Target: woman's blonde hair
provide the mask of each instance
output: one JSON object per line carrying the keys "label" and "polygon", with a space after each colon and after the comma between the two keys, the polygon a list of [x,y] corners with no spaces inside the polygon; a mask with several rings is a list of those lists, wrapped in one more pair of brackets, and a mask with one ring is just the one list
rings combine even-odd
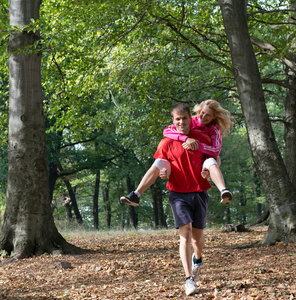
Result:
{"label": "woman's blonde hair", "polygon": [[234,122],[232,121],[233,117],[231,116],[229,111],[223,108],[222,107],[219,102],[216,101],[211,99],[208,99],[194,106],[193,111],[196,112],[196,113],[199,118],[200,114],[200,113],[204,106],[208,107],[213,111],[215,118],[213,121],[215,123],[219,126],[220,130],[222,136],[229,134],[233,126]]}

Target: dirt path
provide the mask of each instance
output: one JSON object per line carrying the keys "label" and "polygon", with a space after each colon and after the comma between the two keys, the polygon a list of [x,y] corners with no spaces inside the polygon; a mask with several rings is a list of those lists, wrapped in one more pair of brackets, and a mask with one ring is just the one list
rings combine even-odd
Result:
{"label": "dirt path", "polygon": [[[13,262],[0,268],[0,299],[101,299],[156,299],[296,299],[296,245],[279,243],[271,247],[267,247],[243,249],[235,249],[234,246],[257,241],[263,237],[266,229],[261,227],[247,233],[223,233],[218,230],[206,230],[206,246],[203,257],[203,268],[198,282],[199,294],[186,297],[184,293],[184,276],[178,252],[178,231],[172,230],[163,232],[141,233],[124,233],[101,236],[95,236],[68,238],[69,242],[81,247],[93,250],[93,253],[73,256],[57,256],[45,255]],[[64,261],[71,263],[71,268],[63,264]]]}

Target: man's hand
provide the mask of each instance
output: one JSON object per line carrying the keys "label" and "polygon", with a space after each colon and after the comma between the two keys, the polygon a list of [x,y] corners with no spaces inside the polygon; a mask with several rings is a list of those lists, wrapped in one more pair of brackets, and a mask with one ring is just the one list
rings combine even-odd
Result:
{"label": "man's hand", "polygon": [[182,145],[184,149],[189,150],[196,150],[198,149],[198,145],[197,140],[191,138],[187,138],[185,142]]}
{"label": "man's hand", "polygon": [[211,178],[210,177],[210,173],[208,169],[204,168],[203,167],[201,174],[201,176],[205,179]]}
{"label": "man's hand", "polygon": [[164,169],[161,169],[159,173],[159,177],[164,180],[165,179],[169,178],[168,177],[167,169],[163,168]]}

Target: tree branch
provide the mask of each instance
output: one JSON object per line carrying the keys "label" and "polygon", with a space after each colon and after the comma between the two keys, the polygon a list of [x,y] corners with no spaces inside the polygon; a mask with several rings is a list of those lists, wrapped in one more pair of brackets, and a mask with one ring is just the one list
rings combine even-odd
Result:
{"label": "tree branch", "polygon": [[99,134],[96,135],[92,138],[86,140],[73,142],[73,143],[66,144],[59,147],[59,149],[61,149],[73,146],[80,144],[81,144],[93,141],[97,138]]}
{"label": "tree branch", "polygon": [[269,83],[278,85],[288,89],[296,91],[296,86],[291,85],[283,81],[273,79],[269,78],[265,78],[260,81],[263,83]]}
{"label": "tree branch", "polygon": [[[271,51],[277,50],[277,48],[270,43],[260,41],[256,40],[253,38],[251,38],[251,40],[252,44],[253,44],[264,50]],[[287,66],[295,72],[296,72],[296,64],[292,61],[286,57],[282,58],[284,59],[281,59]]]}
{"label": "tree branch", "polygon": [[264,89],[264,92],[268,93],[276,97],[276,98],[282,102],[284,102],[284,99],[277,94],[273,91],[266,89]]}
{"label": "tree branch", "polygon": [[261,10],[255,11],[248,14],[247,15],[248,18],[256,14],[261,14],[261,15],[265,14],[278,13],[283,13],[296,12],[296,10],[294,9],[286,9],[280,10],[280,9],[278,10],[269,10],[271,11]]}
{"label": "tree branch", "polygon": [[221,66],[229,71],[233,72],[233,69],[227,65],[218,60],[211,57],[206,54],[194,43],[189,38],[184,35],[172,24],[167,20],[166,19],[166,23],[169,28],[170,28],[185,41],[190,44],[193,48],[201,54],[201,57],[209,61],[211,61]]}

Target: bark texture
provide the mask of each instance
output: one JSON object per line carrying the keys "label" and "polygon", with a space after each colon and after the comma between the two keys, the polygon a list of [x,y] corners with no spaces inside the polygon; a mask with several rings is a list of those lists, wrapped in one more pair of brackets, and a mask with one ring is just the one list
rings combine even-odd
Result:
{"label": "bark texture", "polygon": [[98,212],[99,206],[98,202],[99,196],[100,178],[100,170],[97,170],[96,172],[96,176],[94,192],[93,199],[93,224],[95,229],[98,230],[99,228],[99,210]]}
{"label": "bark texture", "polygon": [[[41,53],[31,53],[27,51],[33,43],[39,40],[38,33],[24,31],[11,34],[9,44],[9,84],[10,88],[8,157],[9,161],[8,170],[7,201],[2,230],[0,236],[0,248],[14,254],[14,257],[21,258],[36,255],[40,255],[46,252],[50,253],[59,252],[74,252],[78,249],[68,244],[58,232],[55,226],[51,209],[46,147],[41,84]],[[21,26],[29,24],[31,18],[39,19],[39,9],[41,1],[34,0],[24,1],[10,0],[9,4],[10,10],[10,25],[16,25]]]}
{"label": "bark texture", "polygon": [[157,220],[157,224],[155,221],[154,224],[154,228],[156,229],[157,227],[166,228],[167,228],[166,217],[163,208],[163,203],[162,190],[158,180],[157,180],[151,188],[153,197],[153,210],[154,220]]}
{"label": "bark texture", "polygon": [[[137,229],[138,225],[138,214],[136,210],[135,211],[135,207],[131,206],[129,208],[129,213],[133,227],[136,229]],[[126,180],[127,184],[127,188],[128,192],[129,193],[135,190],[135,188],[134,181],[133,183],[128,175]]]}
{"label": "bark texture", "polygon": [[266,108],[264,95],[259,71],[255,55],[252,46],[249,34],[247,22],[247,1],[243,0],[239,1],[235,0],[218,0],[221,10],[227,37],[230,48],[234,73],[248,132],[250,147],[255,165],[261,182],[269,203],[270,213],[270,218],[269,229],[262,243],[267,244],[271,244],[277,241],[284,241],[291,239],[295,241],[296,225],[296,191],[294,186],[292,185],[286,168],[277,145]]}
{"label": "bark texture", "polygon": [[[296,161],[295,157],[296,149],[296,91],[293,89],[286,89],[286,98],[284,99],[285,113],[285,132],[284,136],[285,140],[285,161],[288,173],[290,177],[292,183],[296,188]],[[296,56],[295,52],[296,48],[296,40],[294,36],[292,46],[288,51],[286,57],[289,63],[285,63],[286,82],[290,85],[296,87]],[[295,24],[296,13],[289,21]],[[296,10],[296,2],[292,1],[295,3],[290,8]],[[286,37],[289,38],[289,36]]]}

